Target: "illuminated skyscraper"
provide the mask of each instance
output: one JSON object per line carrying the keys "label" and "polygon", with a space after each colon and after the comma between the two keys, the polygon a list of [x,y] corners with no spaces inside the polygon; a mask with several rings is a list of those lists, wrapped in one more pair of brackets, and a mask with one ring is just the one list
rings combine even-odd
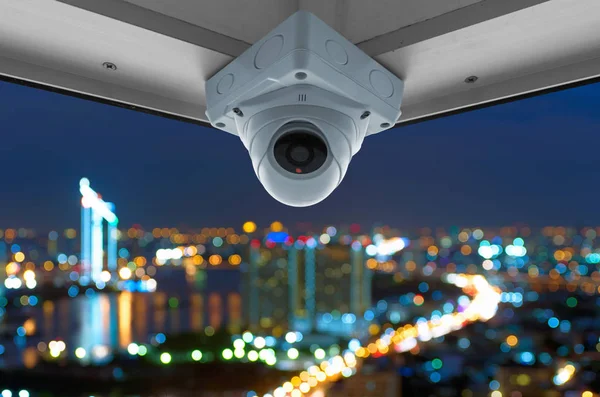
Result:
{"label": "illuminated skyscraper", "polygon": [[299,294],[298,276],[299,278],[298,269],[298,251],[296,247],[292,246],[288,250],[288,287],[289,291],[288,318],[288,324],[293,324],[296,316],[298,315],[300,295]]}
{"label": "illuminated skyscraper", "polygon": [[[107,267],[113,276],[116,274],[117,266],[117,242],[118,234],[117,225],[118,219],[114,222],[109,222],[107,226]],[[110,211],[115,212],[115,207],[114,203],[106,203],[106,204]]]}
{"label": "illuminated skyscraper", "polygon": [[361,284],[361,280],[362,274],[365,268],[363,250],[362,245],[356,240],[351,246],[350,256],[351,258],[351,268],[350,293],[350,312],[356,315],[362,315],[362,313],[366,308],[364,300],[368,299],[370,304],[370,295],[363,299],[363,290]]}
{"label": "illuminated skyscraper", "polygon": [[316,314],[316,267],[315,248],[314,246],[310,247],[308,242],[304,249],[304,260],[305,282],[304,296],[305,298],[305,312],[311,332],[315,324]]}
{"label": "illuminated skyscraper", "polygon": [[365,268],[363,248],[359,242],[349,245],[333,243],[320,245],[314,237],[301,237],[293,244],[274,244],[269,248],[264,245],[259,246],[257,241],[250,246],[249,261],[245,267],[243,278],[244,311],[246,320],[251,329],[266,328],[277,326],[303,332],[313,332],[325,313],[332,316],[345,329],[362,316],[365,310],[371,306],[371,294],[372,270]]}
{"label": "illuminated skyscraper", "polygon": [[91,274],[91,213],[92,209],[87,204],[83,196],[82,198],[81,217],[81,253],[80,257],[81,269],[81,276],[84,281],[83,284],[89,281]]}
{"label": "illuminated skyscraper", "polygon": [[100,196],[90,186],[90,181],[86,178],[80,179],[80,191],[82,195],[81,265],[82,265],[81,283],[86,284],[92,281],[96,283],[100,282],[100,276],[104,267],[104,250],[102,224],[105,219],[108,224],[108,230],[107,243],[108,253],[107,257],[109,270],[116,271],[117,251],[117,231],[118,219],[114,212],[114,204],[104,202]]}
{"label": "illuminated skyscraper", "polygon": [[244,315],[250,329],[268,329],[276,327],[283,329],[287,329],[290,316],[289,306],[293,304],[290,292],[290,285],[288,281],[289,267],[289,254],[287,248],[280,244],[272,248],[269,248],[252,243],[250,244],[249,261],[246,265],[242,275],[242,286],[244,298]]}

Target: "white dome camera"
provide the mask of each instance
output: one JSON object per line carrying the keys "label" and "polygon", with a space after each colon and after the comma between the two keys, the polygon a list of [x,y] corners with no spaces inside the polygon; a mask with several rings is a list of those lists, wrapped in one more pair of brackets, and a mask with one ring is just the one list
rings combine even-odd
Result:
{"label": "white dome camera", "polygon": [[399,117],[403,90],[403,82],[312,14],[301,10],[290,17],[274,30],[207,81],[207,116],[213,126],[239,136],[249,152],[256,175],[266,189],[275,199],[290,206],[303,207],[315,204],[325,199],[341,182],[348,168],[352,156],[358,152],[365,136],[387,129],[394,125]]}

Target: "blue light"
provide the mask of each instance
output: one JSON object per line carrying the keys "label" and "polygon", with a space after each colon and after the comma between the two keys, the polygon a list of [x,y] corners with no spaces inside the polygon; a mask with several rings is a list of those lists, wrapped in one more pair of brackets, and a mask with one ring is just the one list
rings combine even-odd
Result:
{"label": "blue light", "polygon": [[4,354],[5,350],[4,346],[0,344],[0,355]]}
{"label": "blue light", "polygon": [[21,251],[21,249],[20,245],[16,244],[13,244],[11,247],[11,251],[13,254],[17,254],[16,253]]}
{"label": "blue light", "polygon": [[79,278],[79,274],[77,272],[73,271],[71,273],[70,271],[69,278],[73,281],[77,281]]}
{"label": "blue light", "polygon": [[418,287],[419,291],[423,293],[427,292],[429,290],[429,286],[428,283],[424,282],[421,282]]}
{"label": "blue light", "polygon": [[124,375],[123,371],[121,368],[117,367],[113,369],[113,377],[118,380],[122,379]]}
{"label": "blue light", "polygon": [[364,319],[367,321],[372,321],[374,318],[375,317],[373,312],[370,310],[366,310],[364,314]]}
{"label": "blue light", "polygon": [[545,365],[550,365],[552,362],[552,358],[550,354],[545,352],[539,355],[539,360]]}
{"label": "blue light", "polygon": [[432,372],[430,376],[430,380],[434,383],[438,383],[441,379],[441,375],[437,372]]}
{"label": "blue light", "polygon": [[130,254],[128,250],[125,248],[121,248],[120,250],[119,248],[118,254],[120,258],[128,259]]}
{"label": "blue light", "polygon": [[489,382],[489,386],[490,390],[498,390],[500,388],[500,384],[497,380],[493,380]]}
{"label": "blue light", "polygon": [[389,318],[392,323],[396,324],[400,322],[401,320],[401,315],[400,313],[396,311],[392,311],[389,315]]}
{"label": "blue light", "polygon": [[584,345],[580,344],[578,344],[574,346],[574,352],[577,354],[582,354],[584,351],[585,350]]}
{"label": "blue light", "polygon": [[271,241],[275,243],[283,243],[288,239],[289,235],[285,232],[271,232],[267,235],[266,239]]}
{"label": "blue light", "polygon": [[600,263],[600,253],[591,253],[586,256],[586,262],[593,264],[597,264]]}
{"label": "blue light", "polygon": [[67,255],[66,255],[62,253],[57,256],[57,258],[58,262],[62,264],[66,263],[68,259]]}
{"label": "blue light", "polygon": [[96,292],[92,288],[88,288],[85,292],[86,297],[91,298],[91,297],[95,296]]}
{"label": "blue light", "polygon": [[520,358],[521,362],[527,364],[531,364],[533,363],[535,359],[534,355],[530,352],[523,352],[522,354],[521,352]]}
{"label": "blue light", "polygon": [[471,343],[469,339],[465,338],[460,338],[458,341],[458,346],[462,349],[466,349],[470,347]]}
{"label": "blue light", "polygon": [[520,303],[523,301],[523,297],[522,293],[518,292],[515,292],[513,295],[513,302]]}
{"label": "blue light", "polygon": [[29,305],[33,306],[37,305],[38,301],[38,298],[35,296],[33,295],[29,297]]}
{"label": "blue light", "polygon": [[350,313],[347,313],[342,316],[342,322],[346,324],[354,324],[356,321],[356,317],[354,314]]}
{"label": "blue light", "polygon": [[529,291],[531,292],[527,292],[526,297],[527,300],[530,301],[536,301],[539,299],[539,295],[538,293],[534,291]]}
{"label": "blue light", "polygon": [[214,237],[212,241],[213,246],[217,247],[221,247],[223,244],[223,239],[220,237]]}
{"label": "blue light", "polygon": [[25,328],[21,326],[19,327],[18,327],[16,332],[18,336],[24,337],[26,334]]}
{"label": "blue light", "polygon": [[158,333],[155,338],[158,343],[161,344],[165,342],[166,340],[166,336],[162,333]]}
{"label": "blue light", "polygon": [[548,320],[548,324],[551,328],[555,328],[559,326],[559,321],[556,317],[552,317]]}
{"label": "blue light", "polygon": [[357,339],[352,339],[348,344],[348,347],[353,353],[361,347],[361,344],[359,340]]}
{"label": "blue light", "polygon": [[73,298],[77,296],[79,292],[79,288],[77,286],[73,285],[69,287],[68,292],[69,297]]}

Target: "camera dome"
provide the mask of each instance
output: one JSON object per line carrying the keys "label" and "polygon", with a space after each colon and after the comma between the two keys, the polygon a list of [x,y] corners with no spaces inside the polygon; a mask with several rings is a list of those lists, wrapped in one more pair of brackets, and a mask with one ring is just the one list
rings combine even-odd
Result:
{"label": "camera dome", "polygon": [[289,206],[304,207],[313,205],[327,198],[343,179],[352,155],[350,141],[355,142],[357,131],[351,119],[343,114],[330,109],[308,106],[290,106],[270,109],[255,115],[249,120],[242,138],[248,148],[257,177],[272,197]]}
{"label": "camera dome", "polygon": [[318,170],[325,164],[328,154],[327,144],[318,132],[313,124],[299,122],[301,123],[290,123],[283,126],[277,135],[279,136],[274,144],[274,150],[273,154],[276,162],[285,170],[296,174],[309,174]]}

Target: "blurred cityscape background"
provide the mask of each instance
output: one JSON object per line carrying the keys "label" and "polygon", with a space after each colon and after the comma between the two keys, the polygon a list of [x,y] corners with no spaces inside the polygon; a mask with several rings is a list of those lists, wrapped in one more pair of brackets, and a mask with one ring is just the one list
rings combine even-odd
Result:
{"label": "blurred cityscape background", "polygon": [[255,178],[247,152],[237,137],[192,125],[0,81],[0,114],[2,187],[0,191],[0,397],[308,397],[600,397],[600,226],[598,206],[600,163],[597,159],[600,92],[598,83],[417,124],[368,138],[343,182],[327,200],[311,208],[290,208],[273,201]]}
{"label": "blurred cityscape background", "polygon": [[64,230],[38,231],[26,228],[0,229],[0,384],[2,397],[64,396],[391,397],[418,395],[476,397],[570,396],[593,397],[600,391],[600,228],[548,227],[535,229],[524,225],[493,229],[473,227],[401,230],[382,225],[331,225],[318,228],[309,224],[285,225],[277,221],[260,226],[251,220],[239,225],[182,230],[171,227],[122,226],[118,222],[118,206],[94,190],[93,182],[85,178],[79,181],[81,226]]}

